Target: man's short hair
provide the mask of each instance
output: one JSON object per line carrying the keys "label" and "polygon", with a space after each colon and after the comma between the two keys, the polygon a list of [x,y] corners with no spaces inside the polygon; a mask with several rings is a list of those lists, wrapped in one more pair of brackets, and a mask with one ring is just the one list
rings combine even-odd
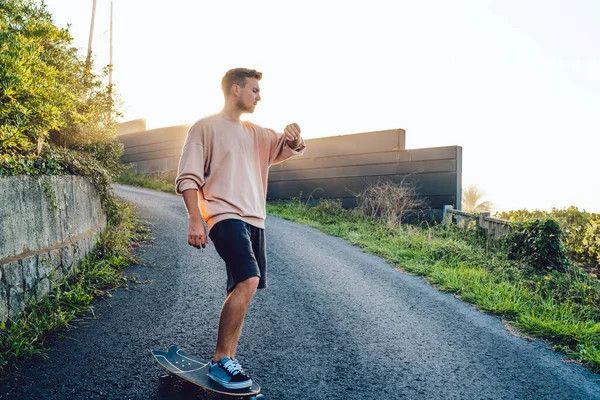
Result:
{"label": "man's short hair", "polygon": [[260,81],[262,77],[262,73],[257,71],[253,69],[239,68],[229,69],[222,79],[221,85],[223,93],[227,96],[232,86],[236,84],[243,88],[246,84],[246,78],[255,78]]}

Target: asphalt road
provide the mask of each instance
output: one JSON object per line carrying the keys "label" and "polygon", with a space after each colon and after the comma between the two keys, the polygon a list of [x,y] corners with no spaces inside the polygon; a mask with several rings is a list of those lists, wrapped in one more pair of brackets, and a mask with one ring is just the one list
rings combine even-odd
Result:
{"label": "asphalt road", "polygon": [[[237,355],[248,372],[262,386],[266,399],[600,399],[600,376],[576,364],[565,362],[542,341],[530,341],[510,334],[499,319],[483,314],[468,304],[432,288],[420,278],[399,271],[377,257],[365,253],[337,238],[329,237],[313,229],[269,216],[266,228],[269,264],[269,289],[259,291],[250,307]],[[23,360],[0,385],[0,399],[211,399],[215,397],[177,378],[171,388],[160,388],[159,377],[165,373],[150,355],[150,350],[175,344],[192,354],[209,358],[213,350],[219,311],[225,292],[224,265],[212,245],[200,251],[187,245],[187,220],[181,197],[123,186],[117,186],[118,195],[136,205],[141,216],[152,223],[153,239],[136,251],[143,265],[131,266],[126,273],[139,277],[127,290],[116,290],[110,298],[94,302],[95,318],[79,324],[48,341],[53,350],[47,359]]]}

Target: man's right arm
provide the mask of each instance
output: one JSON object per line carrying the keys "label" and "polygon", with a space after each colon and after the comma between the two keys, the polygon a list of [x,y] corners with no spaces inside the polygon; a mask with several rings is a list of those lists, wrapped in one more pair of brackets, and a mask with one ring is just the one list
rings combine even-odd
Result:
{"label": "man's right arm", "polygon": [[189,220],[188,237],[188,244],[197,248],[204,248],[208,242],[207,233],[198,203],[198,191],[193,189],[184,190],[182,194],[187,211]]}

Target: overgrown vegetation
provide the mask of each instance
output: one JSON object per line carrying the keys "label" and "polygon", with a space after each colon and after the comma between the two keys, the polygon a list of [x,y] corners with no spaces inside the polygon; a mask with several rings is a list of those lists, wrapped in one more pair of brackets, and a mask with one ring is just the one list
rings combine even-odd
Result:
{"label": "overgrown vegetation", "polygon": [[[106,295],[110,289],[123,284],[126,280],[121,270],[132,261],[131,248],[147,234],[147,229],[134,217],[131,207],[117,200],[111,188],[112,179],[125,169],[118,161],[124,147],[115,139],[119,104],[112,86],[106,83],[106,67],[101,74],[94,74],[92,63],[87,63],[74,47],[68,29],[57,29],[43,2],[35,0],[7,0],[0,2],[0,176],[28,175],[38,177],[43,181],[45,176],[74,174],[87,177],[93,184],[100,196],[108,221],[108,227],[100,236],[94,251],[85,258],[72,276],[61,282],[54,282],[54,291],[44,300],[30,303],[26,311],[14,319],[0,325],[0,370],[4,370],[9,362],[19,357],[44,353],[44,338],[50,333],[68,325],[76,315],[91,311],[90,304],[95,297]],[[55,198],[51,186],[41,182],[51,205]]]}
{"label": "overgrown vegetation", "polygon": [[116,168],[119,158],[105,156],[120,150],[114,139],[117,124],[115,119],[119,114],[113,88],[106,83],[106,69],[100,76],[92,72],[92,68],[72,45],[73,40],[68,29],[60,29],[54,25],[51,15],[41,1],[7,0],[0,3],[0,148],[4,154],[40,155],[49,142],[68,148],[82,150],[95,155],[98,160],[104,160]]}
{"label": "overgrown vegetation", "polygon": [[421,212],[428,208],[428,204],[426,200],[418,196],[418,192],[415,184],[402,181],[399,185],[388,180],[383,180],[375,184],[369,185],[365,190],[359,193],[354,193],[357,199],[358,207],[362,213],[368,216],[381,218],[391,225],[401,225],[409,215],[416,219]]}
{"label": "overgrown vegetation", "polygon": [[[556,265],[536,258],[541,256],[551,260],[555,256],[561,260],[560,251],[548,255],[543,248],[521,254],[518,250],[511,256],[510,250],[500,244],[489,246],[476,230],[463,230],[454,226],[432,225],[391,225],[382,219],[366,216],[358,210],[344,210],[337,202],[323,202],[313,206],[297,200],[267,204],[270,214],[314,227],[326,233],[343,238],[354,244],[395,264],[401,269],[423,276],[438,287],[474,304],[483,311],[498,315],[515,327],[531,336],[546,339],[570,358],[586,365],[600,373],[600,282],[580,268],[558,268],[547,268]],[[528,232],[540,231],[548,233],[556,229],[551,222],[540,222],[532,225]]]}
{"label": "overgrown vegetation", "polygon": [[72,38],[68,30],[56,27],[43,2],[32,0],[9,0],[0,2],[0,176],[24,174],[36,176],[70,174],[86,176],[92,181],[100,194],[108,213],[113,212],[110,189],[111,179],[125,169],[118,160],[124,148],[116,139],[116,118],[120,116],[114,90],[106,81],[105,73],[98,75],[72,45]]}
{"label": "overgrown vegetation", "polygon": [[537,210],[531,211],[525,210],[521,210],[499,213],[498,218],[504,219],[514,222],[523,222],[535,219],[544,219],[549,217],[557,221],[563,233],[563,242],[568,254],[569,259],[578,263],[590,270],[596,270],[600,264],[600,214],[580,210],[576,207],[567,207],[569,208],[558,209],[554,208],[549,212]]}
{"label": "overgrown vegetation", "polygon": [[554,271],[565,272],[570,266],[566,251],[563,245],[563,233],[558,223],[553,219],[549,217],[539,219],[533,219],[520,223],[514,223],[513,232],[502,240],[507,250],[509,259],[518,260],[526,263],[538,271],[542,273]]}

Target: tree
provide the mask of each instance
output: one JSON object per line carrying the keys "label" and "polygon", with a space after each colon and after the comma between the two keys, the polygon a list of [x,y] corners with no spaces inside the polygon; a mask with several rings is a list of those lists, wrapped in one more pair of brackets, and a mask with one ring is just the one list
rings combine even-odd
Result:
{"label": "tree", "polygon": [[66,116],[73,106],[76,99],[69,89],[68,81],[71,68],[76,59],[74,54],[64,47],[72,40],[67,31],[56,28],[52,23],[50,14],[41,6],[32,1],[8,0],[0,3],[0,146],[5,153],[28,153],[34,151],[40,152],[50,130],[59,129],[66,125]]}
{"label": "tree", "polygon": [[476,213],[483,212],[489,212],[494,206],[493,202],[487,201],[482,201],[483,197],[487,194],[479,189],[477,185],[469,185],[467,189],[463,189],[462,198],[462,210],[466,212],[472,212]]}
{"label": "tree", "polygon": [[[0,2],[0,152],[5,154],[27,156],[40,153],[49,142],[62,147],[87,151],[93,155],[101,162],[116,166],[114,158],[118,160],[119,146],[115,139],[116,133],[116,117],[120,115],[111,97],[111,87],[106,82],[107,69],[100,75],[93,74],[86,66],[85,59],[72,44],[73,39],[68,30],[56,27],[44,3],[38,0],[6,0]],[[106,160],[107,154],[112,160]]]}

